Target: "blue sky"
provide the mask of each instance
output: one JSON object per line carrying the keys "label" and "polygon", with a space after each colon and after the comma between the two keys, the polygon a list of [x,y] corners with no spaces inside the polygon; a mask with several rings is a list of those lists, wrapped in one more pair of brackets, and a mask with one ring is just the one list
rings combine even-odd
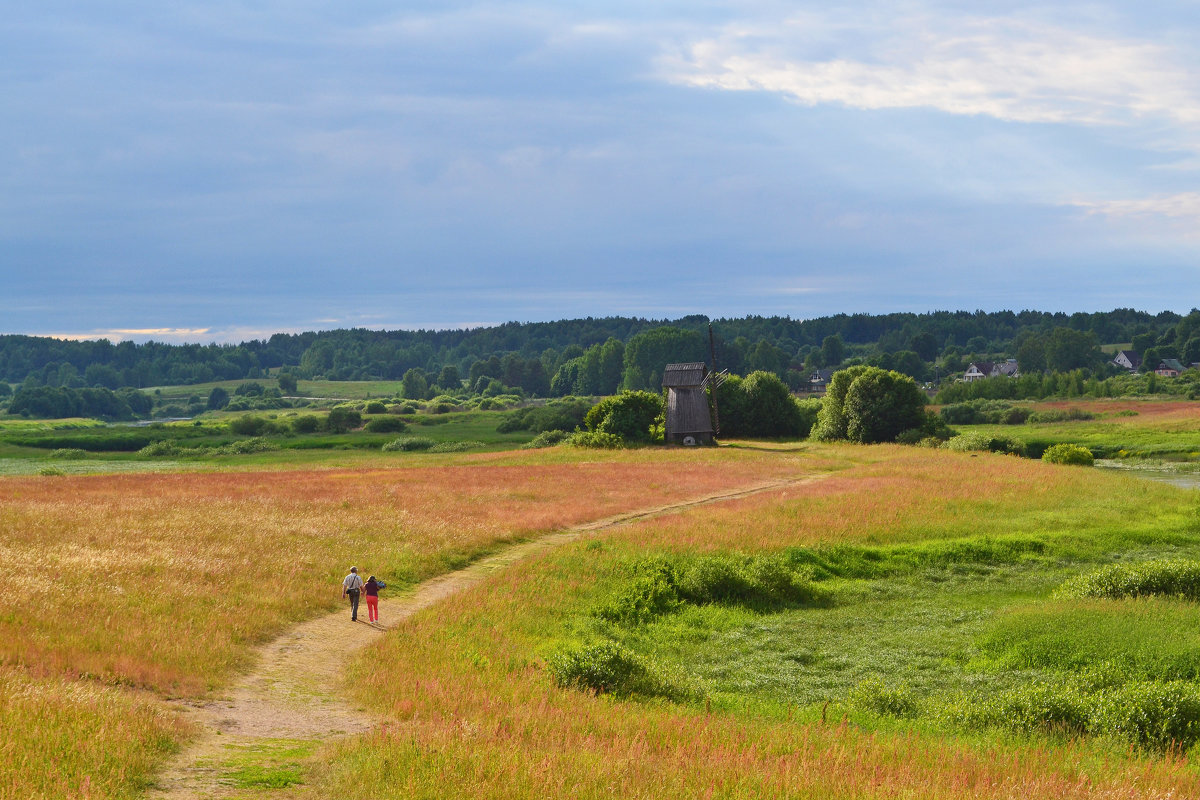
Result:
{"label": "blue sky", "polygon": [[6,9],[0,33],[0,332],[173,341],[237,341],[287,331],[350,327],[445,327],[616,314],[661,317],[984,309],[1104,310],[1116,307],[1188,311],[1200,289],[1200,10],[1185,3],[945,2],[439,3],[328,2],[82,3],[45,0]]}

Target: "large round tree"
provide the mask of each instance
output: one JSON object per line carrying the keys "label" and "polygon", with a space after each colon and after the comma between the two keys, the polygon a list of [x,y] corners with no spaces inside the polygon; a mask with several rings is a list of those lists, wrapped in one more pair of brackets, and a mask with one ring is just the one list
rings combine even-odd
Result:
{"label": "large round tree", "polygon": [[813,434],[814,438],[826,441],[844,439],[861,443],[894,442],[901,432],[921,427],[925,422],[925,396],[910,376],[874,367],[856,366],[834,374],[823,402]]}

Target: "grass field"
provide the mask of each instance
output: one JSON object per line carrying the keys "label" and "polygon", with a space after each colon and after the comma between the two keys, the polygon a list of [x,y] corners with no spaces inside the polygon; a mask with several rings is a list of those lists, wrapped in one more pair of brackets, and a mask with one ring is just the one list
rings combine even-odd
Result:
{"label": "grass field", "polygon": [[1021,404],[1036,411],[1051,409],[1060,410],[1079,409],[1095,415],[1095,419],[1088,420],[1010,425],[961,425],[954,428],[963,432],[976,430],[1017,437],[1028,443],[1037,442],[1043,445],[1065,442],[1083,445],[1093,450],[1097,457],[1159,459],[1175,461],[1200,461],[1200,402],[1172,400],[1141,400],[1113,399],[1109,400],[1073,400]]}
{"label": "grass field", "polygon": [[[0,479],[0,570],[13,590],[0,595],[0,703],[7,716],[0,760],[0,797],[16,797],[60,787],[62,796],[83,796],[84,781],[96,797],[124,797],[136,792],[151,765],[179,740],[179,723],[149,700],[154,696],[198,696],[223,685],[247,665],[252,648],[294,622],[337,607],[340,579],[352,562],[400,587],[456,567],[506,542],[624,511],[836,465],[836,461],[792,450],[767,459],[754,450],[663,453],[657,451],[506,453],[409,459],[406,468],[319,468],[276,471],[13,477]],[[97,748],[62,749],[45,743],[88,739],[100,729]],[[49,714],[58,720],[51,732],[36,721]]]}
{"label": "grass field", "polygon": [[[1109,564],[1200,557],[1200,496],[1132,477],[1008,457],[892,446],[860,447],[747,442],[706,450],[583,451],[570,448],[425,455],[303,450],[200,459],[157,473],[0,477],[0,569],[14,590],[0,596],[0,797],[137,797],[154,767],[189,734],[161,698],[205,696],[246,668],[255,647],[294,623],[337,607],[339,581],[351,561],[401,587],[460,566],[507,543],[602,517],[774,479],[821,475],[821,480],[623,526],[512,568],[412,619],[365,653],[352,667],[358,701],[388,721],[367,738],[289,754],[281,789],[261,783],[278,769],[245,753],[243,784],[274,796],[326,798],[363,784],[379,797],[763,797],[1200,797],[1200,777],[1190,753],[1163,747],[1163,736],[1200,738],[1200,639],[1172,634],[1198,622],[1195,602],[1160,598],[1083,598],[1056,593],[1070,579]],[[637,679],[597,693],[561,686],[552,665],[596,651],[620,656],[598,666]],[[1190,404],[1139,406],[1139,414],[1101,420],[1167,433],[1194,417]],[[1165,723],[1156,734],[1116,714],[1122,703]],[[679,576],[679,587],[654,582],[667,573]],[[124,463],[107,455],[78,463]]]}
{"label": "grass field", "polygon": [[[996,647],[1033,611],[1077,622],[1078,606],[1050,600],[1054,588],[1072,575],[1112,560],[1200,554],[1196,499],[1175,489],[1082,469],[1057,468],[1010,458],[872,448],[875,458],[811,486],[644,522],[521,566],[407,624],[361,660],[354,673],[362,701],[395,721],[368,739],[333,747],[323,755],[308,796],[325,796],[338,785],[370,775],[381,797],[707,796],[933,797],[1192,796],[1200,791],[1200,775],[1185,757],[1109,738],[1059,731],[1050,723],[1020,731],[968,713],[980,702],[1040,681],[1062,679],[1059,665],[1004,664]],[[596,614],[627,590],[636,564],[651,555],[683,559],[732,553],[784,554],[833,597],[833,604],[810,607],[743,602],[688,605],[641,625],[614,624]],[[665,681],[690,685],[695,699],[678,703],[637,693],[625,700],[556,686],[548,666],[559,652],[614,642]],[[1135,613],[1126,624],[1149,655],[1162,648],[1172,626],[1191,617]],[[1079,633],[1103,631],[1103,621]]]}

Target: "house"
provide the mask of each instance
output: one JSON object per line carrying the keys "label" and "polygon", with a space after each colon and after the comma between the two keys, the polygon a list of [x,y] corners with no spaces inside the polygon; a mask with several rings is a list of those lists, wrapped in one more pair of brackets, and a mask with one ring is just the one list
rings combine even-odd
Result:
{"label": "house", "polygon": [[964,381],[970,382],[990,377],[995,366],[994,362],[988,361],[978,361],[970,363],[963,376]]}
{"label": "house", "polygon": [[702,362],[669,364],[664,369],[662,385],[667,393],[666,403],[664,439],[667,444],[682,444],[687,445],[714,444],[714,431],[708,398],[705,387],[709,376],[707,366]]}
{"label": "house", "polygon": [[1017,360],[1009,358],[1002,362],[982,361],[971,362],[964,374],[962,380],[969,382],[988,377],[1019,377]]}
{"label": "house", "polygon": [[1185,368],[1179,360],[1171,358],[1161,360],[1158,366],[1155,370],[1155,374],[1162,377],[1178,377]]}
{"label": "house", "polygon": [[808,385],[810,392],[824,392],[832,376],[836,370],[832,369],[819,369],[813,371],[809,378]]}
{"label": "house", "polygon": [[1142,363],[1142,358],[1136,351],[1130,350],[1119,350],[1116,355],[1112,360],[1113,365],[1126,369],[1131,372],[1137,372]]}

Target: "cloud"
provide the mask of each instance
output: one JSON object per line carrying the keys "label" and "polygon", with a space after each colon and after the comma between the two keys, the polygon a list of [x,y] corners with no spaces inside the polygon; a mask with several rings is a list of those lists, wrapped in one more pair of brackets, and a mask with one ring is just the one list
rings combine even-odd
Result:
{"label": "cloud", "polygon": [[[855,43],[830,46],[831,20],[812,17],[798,17],[770,28],[736,26],[690,43],[660,62],[664,77],[674,83],[732,91],[777,92],[805,105],[832,103],[860,109],[927,108],[958,115],[984,115],[1011,122],[1122,125],[1151,115],[1193,126],[1200,124],[1200,93],[1195,76],[1169,46],[1151,41],[1089,34],[1057,26],[1008,18],[965,17],[943,21],[940,17],[892,18],[883,26],[862,25]],[[866,50],[859,55],[844,50]]]}

